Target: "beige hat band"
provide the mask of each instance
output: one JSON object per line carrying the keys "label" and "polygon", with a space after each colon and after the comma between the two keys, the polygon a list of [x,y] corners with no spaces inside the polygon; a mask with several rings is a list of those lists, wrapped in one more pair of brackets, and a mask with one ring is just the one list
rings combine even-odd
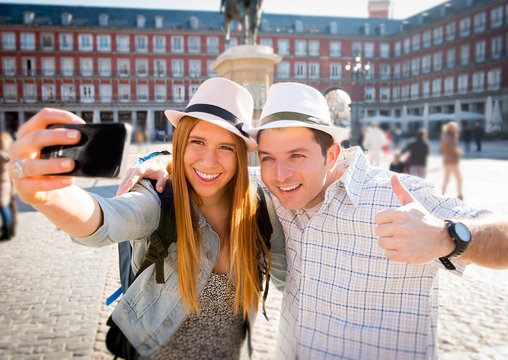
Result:
{"label": "beige hat band", "polygon": [[286,120],[293,121],[298,121],[310,124],[325,126],[329,126],[331,125],[322,120],[318,118],[308,115],[302,113],[294,112],[278,112],[269,115],[260,120],[260,126],[263,126],[273,122]]}
{"label": "beige hat band", "polygon": [[189,114],[195,112],[207,113],[218,117],[228,122],[240,131],[241,134],[248,138],[250,136],[242,130],[243,123],[234,114],[227,110],[218,106],[209,104],[194,104],[187,107],[184,112]]}

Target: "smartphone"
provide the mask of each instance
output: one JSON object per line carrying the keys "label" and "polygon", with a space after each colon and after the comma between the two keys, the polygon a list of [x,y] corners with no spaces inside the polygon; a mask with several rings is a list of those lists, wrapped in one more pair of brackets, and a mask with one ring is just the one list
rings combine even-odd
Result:
{"label": "smartphone", "polygon": [[69,124],[56,124],[48,126],[48,129],[63,128],[80,130],[81,134],[81,139],[77,144],[71,145],[59,145],[46,147],[41,150],[40,159],[62,158],[72,158],[75,162],[75,168],[70,172],[53,175],[68,176],[90,177],[109,178],[118,178],[124,174],[126,160],[131,137],[131,125],[123,123],[105,123],[103,124],[85,124],[81,125]]}

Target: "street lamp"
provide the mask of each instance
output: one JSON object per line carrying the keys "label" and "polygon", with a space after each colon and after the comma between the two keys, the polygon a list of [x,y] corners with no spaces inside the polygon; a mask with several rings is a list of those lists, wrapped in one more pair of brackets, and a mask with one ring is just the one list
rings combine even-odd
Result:
{"label": "street lamp", "polygon": [[359,86],[360,82],[364,80],[365,76],[370,70],[370,63],[368,62],[362,63],[362,59],[359,54],[355,56],[353,63],[348,62],[345,66],[346,71],[351,71],[351,75],[355,91],[355,96],[354,101],[351,102],[351,146],[359,145],[360,127],[359,121],[360,119],[360,109],[362,104],[359,100]]}

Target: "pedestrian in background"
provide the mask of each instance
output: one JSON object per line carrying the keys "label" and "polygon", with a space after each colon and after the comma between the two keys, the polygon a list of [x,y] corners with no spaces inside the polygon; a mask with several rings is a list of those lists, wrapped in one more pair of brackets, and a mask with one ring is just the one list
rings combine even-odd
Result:
{"label": "pedestrian in background", "polygon": [[460,158],[463,154],[463,153],[458,144],[459,136],[458,126],[456,122],[451,121],[444,125],[441,137],[440,148],[439,150],[443,157],[444,173],[444,180],[442,189],[442,193],[444,196],[451,174],[455,177],[457,184],[458,198],[463,201],[462,184],[462,180],[459,165]]}
{"label": "pedestrian in background", "polygon": [[7,240],[13,237],[15,233],[16,205],[14,198],[14,189],[12,185],[12,181],[7,170],[7,165],[9,162],[9,157],[7,153],[7,148],[9,147],[13,140],[10,134],[5,131],[0,134],[0,213],[2,222],[1,225],[1,231],[0,240]]}
{"label": "pedestrian in background", "polygon": [[398,151],[394,151],[392,161],[390,165],[389,170],[394,172],[401,173],[407,173],[407,168],[406,163],[402,161],[401,157],[401,153]]}
{"label": "pedestrian in background", "polygon": [[417,176],[421,178],[426,178],[426,170],[427,158],[430,152],[430,147],[429,143],[427,139],[427,131],[422,128],[417,131],[417,135],[409,141],[407,145],[402,149],[401,154],[408,153],[408,159],[406,162],[408,167],[408,171],[409,175]]}
{"label": "pedestrian in background", "polygon": [[392,143],[394,147],[395,150],[399,149],[401,139],[401,135],[402,133],[398,125],[396,124],[395,124],[391,132],[392,139]]}
{"label": "pedestrian in background", "polygon": [[472,131],[469,127],[467,122],[463,122],[462,137],[465,147],[465,151],[466,153],[470,152],[471,148],[472,135]]}
{"label": "pedestrian in background", "polygon": [[375,121],[367,128],[363,144],[367,151],[367,155],[370,164],[374,166],[379,167],[381,159],[383,146],[387,143],[386,137],[384,132]]}
{"label": "pedestrian in background", "polygon": [[477,152],[481,152],[482,146],[482,141],[484,134],[484,130],[482,125],[480,121],[476,121],[475,124],[475,126],[473,131],[476,144],[476,150]]}

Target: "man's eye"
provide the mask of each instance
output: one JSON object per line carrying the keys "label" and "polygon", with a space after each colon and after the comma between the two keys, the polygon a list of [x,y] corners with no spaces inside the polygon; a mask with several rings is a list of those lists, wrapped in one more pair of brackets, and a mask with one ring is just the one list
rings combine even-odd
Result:
{"label": "man's eye", "polygon": [[262,157],[261,160],[262,162],[272,160],[272,157],[268,156],[264,156],[266,157]]}
{"label": "man's eye", "polygon": [[292,154],[291,157],[294,158],[302,158],[305,156],[301,154]]}

